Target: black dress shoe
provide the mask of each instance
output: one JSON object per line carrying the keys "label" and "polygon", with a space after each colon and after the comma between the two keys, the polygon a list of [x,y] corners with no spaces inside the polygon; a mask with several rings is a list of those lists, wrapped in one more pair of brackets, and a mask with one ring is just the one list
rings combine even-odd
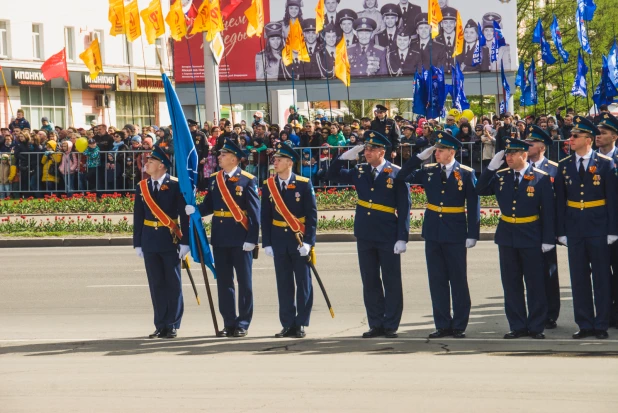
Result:
{"label": "black dress shoe", "polygon": [[453,335],[453,331],[450,329],[440,329],[440,328],[435,331],[430,334],[429,334],[428,338],[434,339],[437,338],[441,338]]}
{"label": "black dress shoe", "polygon": [[296,336],[296,327],[284,327],[279,333],[275,334],[275,338],[280,338]]}
{"label": "black dress shoe", "polygon": [[148,338],[152,339],[155,338],[160,338],[166,336],[167,333],[165,328],[159,329],[158,327],[153,333],[148,336]]}
{"label": "black dress shoe", "polygon": [[172,328],[167,330],[167,333],[165,337],[169,339],[178,337],[177,336],[177,329],[172,327]]}
{"label": "black dress shoe", "polygon": [[248,333],[246,329],[242,328],[239,327],[238,329],[237,327],[233,333],[234,338],[235,337],[243,337],[247,336]]}
{"label": "black dress shoe", "polygon": [[233,333],[234,335],[235,328],[226,326],[223,330],[221,330],[217,333],[217,337],[232,337]]}
{"label": "black dress shoe", "polygon": [[382,336],[385,334],[384,331],[384,329],[380,327],[381,328],[370,328],[370,330],[364,333],[363,332],[362,338],[373,338],[377,337]]}
{"label": "black dress shoe", "polygon": [[553,319],[548,319],[545,324],[545,329],[555,329],[557,326],[557,322]]}
{"label": "black dress shoe", "polygon": [[545,339],[545,337],[544,333],[538,333],[530,332],[529,335],[531,338],[536,339]]}
{"label": "black dress shoe", "polygon": [[398,338],[398,335],[397,330],[390,329],[386,329],[384,332],[385,337],[388,338]]}
{"label": "black dress shoe", "polygon": [[595,337],[598,339],[607,339],[609,336],[607,331],[605,330],[596,330],[595,333]]}
{"label": "black dress shoe", "polygon": [[515,339],[520,338],[526,336],[528,336],[528,331],[526,330],[519,330],[515,331],[511,331],[504,335],[504,339]]}
{"label": "black dress shoe", "polygon": [[575,339],[581,339],[593,336],[595,336],[595,332],[594,330],[586,329],[580,329],[580,330],[573,334],[572,337]]}
{"label": "black dress shoe", "polygon": [[465,330],[460,330],[454,329],[453,332],[453,337],[459,339],[464,338],[466,337]]}
{"label": "black dress shoe", "polygon": [[296,328],[296,338],[304,338],[306,335],[304,328],[304,326],[301,326]]}

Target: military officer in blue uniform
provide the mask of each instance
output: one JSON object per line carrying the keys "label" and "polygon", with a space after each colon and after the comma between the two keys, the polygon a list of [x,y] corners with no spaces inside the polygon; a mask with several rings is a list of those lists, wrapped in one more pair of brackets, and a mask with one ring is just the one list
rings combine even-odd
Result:
{"label": "military officer in blue uniform", "polygon": [[[218,157],[218,163],[221,170],[211,175],[206,196],[198,208],[201,216],[214,215],[211,222],[212,230],[210,241],[213,247],[213,254],[217,272],[217,287],[220,312],[224,322],[224,328],[218,333],[219,337],[246,337],[252,319],[253,307],[252,274],[253,253],[258,242],[259,232],[260,203],[257,191],[258,182],[256,177],[240,168],[241,159],[247,156],[233,140],[226,139]],[[238,314],[236,310],[236,289],[234,283],[234,271],[235,269],[238,286]],[[188,204],[185,210],[188,215],[194,214],[195,208]],[[220,188],[218,174],[223,174],[224,188]],[[234,216],[232,208],[240,211],[241,215]]]}
{"label": "military officer in blue uniform", "polygon": [[[477,190],[478,195],[495,195],[502,213],[495,235],[495,242],[499,247],[500,268],[505,300],[505,311],[511,331],[504,336],[505,340],[528,336],[537,339],[545,339],[544,331],[547,318],[547,304],[543,266],[543,253],[555,248],[555,209],[554,194],[549,175],[540,169],[532,167],[527,158],[528,143],[515,139],[507,139],[505,149],[495,155],[479,179]],[[498,170],[504,159],[506,150],[507,168]]]}
{"label": "military officer in blue uniform", "polygon": [[[553,329],[557,327],[557,322],[560,311],[560,294],[559,277],[557,257],[557,252],[555,248],[543,253],[545,278],[545,288],[548,306],[547,319],[545,329]],[[528,126],[528,132],[525,140],[530,144],[528,151],[528,160],[531,164],[533,168],[535,167],[549,174],[552,186],[558,171],[558,163],[551,161],[544,156],[548,148],[551,148],[553,142],[549,135],[542,129],[535,125]]]}
{"label": "military officer in blue uniform", "polygon": [[352,77],[364,77],[378,75],[387,75],[388,73],[385,60],[386,48],[371,42],[372,34],[376,27],[376,22],[372,19],[363,17],[355,20],[354,27],[357,33],[358,42],[347,48],[350,65],[350,73]]}
{"label": "military officer in blue uniform", "polygon": [[[354,225],[354,234],[357,239],[357,246],[364,300],[370,329],[362,337],[367,338],[383,336],[396,339],[403,309],[403,299],[400,254],[405,253],[409,234],[411,204],[408,184],[401,180],[396,180],[400,168],[385,160],[385,155],[390,149],[391,144],[389,139],[378,132],[369,130],[363,134],[365,146],[357,146],[341,155],[332,163],[328,173],[328,180],[355,186],[358,196]],[[367,163],[358,164],[350,170],[346,168],[347,161],[355,160],[363,149]]]}
{"label": "military officer in blue uniform", "polygon": [[574,154],[560,161],[555,184],[557,211],[557,229],[558,241],[568,247],[568,253],[575,320],[580,330],[573,334],[573,338],[578,339],[594,336],[604,340],[608,335],[611,302],[610,283],[610,247],[618,238],[616,178],[613,159],[593,151],[592,144],[595,136],[600,134],[598,128],[585,117],[576,116],[569,143]]}
{"label": "military officer in blue uniform", "polygon": [[[276,338],[289,337],[304,338],[306,334],[305,329],[309,324],[313,301],[313,290],[308,258],[315,244],[317,224],[317,208],[314,190],[309,178],[296,175],[292,171],[294,163],[300,161],[300,156],[288,145],[279,143],[274,154],[274,167],[276,174],[272,182],[275,193],[271,193],[268,180],[264,182],[262,189],[261,208],[262,240],[265,254],[274,258],[279,304],[279,316],[283,329],[275,335]],[[301,224],[301,231],[295,232],[288,221],[290,214],[292,219]],[[283,206],[276,202],[279,193]],[[301,246],[297,237],[300,237]]]}
{"label": "military officer in blue uniform", "polygon": [[[168,156],[159,146],[155,146],[148,158],[145,169],[150,178],[141,182],[135,191],[133,245],[138,256],[144,260],[154,312],[154,320],[155,330],[148,338],[175,338],[180,327],[184,308],[181,279],[181,263],[190,251],[188,237],[189,225],[187,216],[183,213],[186,203],[180,189],[177,178],[171,177],[168,172],[171,162]],[[163,216],[157,216],[151,208],[160,209]]]}
{"label": "military officer in blue uniform", "polygon": [[[430,333],[429,338],[438,338],[449,336],[464,338],[471,307],[471,303],[467,279],[467,248],[473,248],[479,238],[480,228],[480,208],[479,197],[475,192],[476,179],[474,170],[456,161],[455,155],[463,145],[448,132],[437,132],[436,137],[436,144],[410,159],[402,168],[397,178],[413,184],[423,185],[427,197],[428,203],[424,218],[422,235],[425,240],[425,251],[436,332]],[[438,162],[421,165],[433,155]],[[451,295],[453,312],[451,316]]]}
{"label": "military officer in blue uniform", "polygon": [[[600,133],[595,140],[597,148],[597,152],[611,158],[614,162],[615,166],[618,165],[618,150],[616,147],[616,141],[618,138],[618,119],[610,113],[603,113],[597,126]],[[611,286],[611,296],[612,306],[610,316],[610,324],[618,328],[618,242],[610,245]]]}

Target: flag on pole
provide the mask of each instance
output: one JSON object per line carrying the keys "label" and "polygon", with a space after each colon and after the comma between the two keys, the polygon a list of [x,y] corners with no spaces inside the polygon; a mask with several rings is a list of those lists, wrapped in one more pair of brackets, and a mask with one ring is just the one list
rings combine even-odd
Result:
{"label": "flag on pole", "polygon": [[286,39],[285,46],[282,52],[282,60],[285,65],[288,66],[294,61],[294,51],[296,54],[298,61],[309,62],[310,58],[306,45],[302,28],[299,19],[297,19],[292,23],[290,23],[289,33]]}
{"label": "flag on pole", "polygon": [[129,42],[133,42],[133,41],[141,36],[141,26],[140,22],[138,4],[137,0],[133,0],[133,1],[126,5],[124,9],[124,17],[125,21],[126,37]]}
{"label": "flag on pole", "polygon": [[570,55],[564,48],[562,39],[562,35],[559,27],[556,15],[554,13],[554,18],[550,28],[552,39],[556,48],[558,52],[562,58],[564,63],[567,63]]}
{"label": "flag on pole", "polygon": [[430,95],[428,101],[428,107],[427,114],[428,118],[434,119],[442,116],[444,111],[444,104],[446,100],[446,88],[443,68],[437,68],[431,65],[431,70],[429,75],[430,79],[429,91]]}
{"label": "flag on pole", "polygon": [[40,70],[47,81],[60,77],[68,82],[68,75],[66,59],[65,48],[64,47],[61,51],[53,55],[45,61],[42,65]]}
{"label": "flag on pole", "polygon": [[316,15],[316,33],[320,33],[323,29],[324,25],[324,21],[325,11],[324,0],[318,0],[318,2],[315,9]]}
{"label": "flag on pole", "polygon": [[336,77],[342,81],[347,88],[350,84],[350,64],[347,51],[347,47],[346,42],[343,37],[338,44],[336,48],[335,63],[335,73]]}
{"label": "flag on pole", "polygon": [[483,33],[482,28],[480,23],[478,23],[478,37],[475,48],[472,61],[472,67],[476,66],[482,63],[482,48],[486,46],[487,41]]}
{"label": "flag on pole", "polygon": [[578,0],[578,6],[576,12],[575,20],[577,31],[578,38],[581,46],[584,51],[589,54],[593,54],[589,42],[587,30],[585,23],[584,12],[584,4],[583,0]]}
{"label": "flag on pole", "polygon": [[79,57],[84,63],[88,69],[90,73],[90,78],[95,79],[103,70],[102,66],[102,62],[99,42],[97,38],[94,39],[86,50],[79,55]]}
{"label": "flag on pole", "polygon": [[533,58],[530,66],[528,70],[527,79],[527,84],[524,91],[524,100],[525,106],[532,106],[538,104],[538,98],[537,85],[538,87],[537,79],[535,62]]}
{"label": "flag on pole", "polygon": [[593,20],[595,11],[597,7],[593,0],[578,0],[578,8],[581,8],[582,12],[582,16],[585,21],[589,21]]}
{"label": "flag on pole", "polygon": [[502,30],[498,22],[494,20],[493,22],[494,30],[494,37],[491,50],[490,62],[497,62],[498,58],[498,52],[501,47],[506,46],[506,42],[504,37],[502,33]]}
{"label": "flag on pole", "polygon": [[598,107],[599,106],[605,104],[609,105],[609,104],[613,103],[614,98],[618,93],[613,83],[609,77],[608,70],[608,60],[606,56],[603,56],[602,74],[600,82],[596,89],[592,99]]}
{"label": "flag on pole", "polygon": [[503,114],[507,112],[508,112],[508,103],[510,99],[511,93],[510,89],[510,85],[509,85],[505,75],[503,62],[501,59],[501,75],[503,90],[503,96],[504,98],[500,105],[500,113]]}
{"label": "flag on pole", "polygon": [[453,67],[452,74],[452,87],[451,94],[454,107],[461,111],[465,110],[470,108],[470,104],[467,100],[464,89],[464,75],[461,69],[460,64],[457,60],[456,63]]}
{"label": "flag on pole", "polygon": [[[177,175],[180,188],[187,205],[197,206],[195,197],[198,181],[198,170],[199,166],[197,153],[178,97],[167,76],[163,72],[162,79],[171,120],[174,139],[175,158],[177,163]],[[208,243],[208,239],[203,225],[200,213],[197,209],[189,218],[190,223],[189,232],[191,255],[195,262],[200,262],[198,243],[201,247],[205,265],[209,267],[215,276],[214,260]]]}
{"label": "flag on pole", "polygon": [[250,37],[256,36],[261,37],[264,27],[264,15],[263,0],[252,0],[251,6],[244,13],[248,21],[246,34]]}
{"label": "flag on pole", "polygon": [[244,0],[231,0],[231,2],[221,10],[221,15],[223,19],[228,19],[229,17],[243,1]]}
{"label": "flag on pole", "polygon": [[614,85],[618,88],[618,46],[615,38],[614,42],[610,50],[608,57],[608,76],[612,81]]}
{"label": "flag on pole", "polygon": [[464,30],[460,13],[458,10],[457,14],[455,35],[456,39],[454,51],[452,57],[455,57],[463,53],[463,47],[465,43],[464,34]]}
{"label": "flag on pole", "polygon": [[[414,90],[413,113],[419,115],[425,116],[426,114],[427,98],[426,100],[427,93],[426,89],[425,82],[422,76],[416,70],[414,80]],[[424,68],[422,71],[424,72]]]}
{"label": "flag on pole", "polygon": [[519,67],[515,80],[515,86],[520,88],[523,89],[522,86],[525,82],[525,69],[523,61],[521,61]]}
{"label": "flag on pole", "polygon": [[190,33],[191,35],[206,31],[207,32],[206,41],[211,42],[217,33],[222,32],[224,28],[220,6],[219,0],[204,0],[198,11],[198,14],[194,22]]}
{"label": "flag on pole", "polygon": [[[181,0],[176,0],[171,6],[169,11],[164,21],[170,26],[171,36],[175,41],[179,41],[186,36],[187,32],[187,27]],[[195,28],[195,22],[194,25]]]}
{"label": "flag on pole", "polygon": [[124,0],[109,0],[109,4],[108,19],[111,24],[110,35],[114,36],[125,33],[124,24]]}
{"label": "flag on pole", "polygon": [[574,96],[587,97],[587,83],[586,76],[588,72],[588,68],[585,63],[585,61],[581,54],[581,51],[578,51],[578,60],[577,71],[575,79],[572,87],[571,94]]}
{"label": "flag on pole", "polygon": [[428,0],[428,15],[429,23],[431,26],[432,32],[432,36],[431,34],[432,39],[439,35],[440,31],[439,23],[443,20],[441,9],[438,0]]}
{"label": "flag on pole", "polygon": [[549,65],[553,64],[557,61],[553,55],[552,56],[550,44],[546,41],[545,37],[545,33],[543,28],[541,19],[539,18],[536,26],[533,33],[532,42],[535,43],[540,43],[541,47],[543,61]]}
{"label": "flag on pole", "polygon": [[165,29],[162,9],[160,0],[152,0],[147,8],[141,11],[140,15],[144,23],[146,37],[149,44],[154,44],[156,39],[165,33]]}

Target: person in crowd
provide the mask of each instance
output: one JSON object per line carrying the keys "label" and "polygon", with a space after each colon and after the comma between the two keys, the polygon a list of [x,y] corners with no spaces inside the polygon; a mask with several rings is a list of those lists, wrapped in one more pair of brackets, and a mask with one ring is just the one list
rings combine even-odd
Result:
{"label": "person in crowd", "polygon": [[100,150],[94,138],[88,139],[88,147],[83,151],[83,156],[86,160],[86,190],[92,192],[97,191],[97,177],[100,172],[100,168],[101,160]]}
{"label": "person in crowd", "polygon": [[21,132],[18,133],[17,140],[18,138],[17,145],[13,148],[13,153],[15,157],[17,169],[19,172],[19,184],[20,182],[19,191],[21,191],[20,196],[26,198],[30,197],[29,193],[30,171],[32,170],[30,162],[30,154],[33,148],[30,142],[29,134]]}
{"label": "person in crowd", "polygon": [[486,168],[489,163],[495,154],[495,150],[496,142],[495,138],[491,132],[493,130],[491,125],[485,125],[477,124],[475,127],[475,133],[480,139],[482,146],[482,165],[483,169]]}
{"label": "person in crowd", "polygon": [[46,132],[50,132],[54,130],[54,125],[48,120],[50,119],[46,117],[42,117],[41,121],[41,125],[42,125],[40,129]]}
{"label": "person in crowd", "polygon": [[9,129],[13,132],[17,129],[21,130],[25,128],[30,128],[30,124],[28,120],[24,118],[24,110],[20,108],[20,109],[17,110],[16,114],[16,118],[12,121],[11,121],[9,125]]}
{"label": "person in crowd", "polygon": [[312,155],[312,151],[308,148],[302,149],[301,166],[301,175],[310,178],[313,184],[318,168],[318,163]]}
{"label": "person in crowd", "polygon": [[77,153],[73,152],[73,144],[70,140],[66,140],[61,143],[62,158],[59,167],[59,171],[64,183],[66,192],[68,196],[71,196],[75,188],[75,178],[78,165],[78,158]]}
{"label": "person in crowd", "polygon": [[9,179],[11,166],[10,161],[10,154],[6,153],[2,153],[0,156],[0,200],[10,198],[10,183]]}
{"label": "person in crowd", "polygon": [[173,138],[171,134],[171,129],[166,127],[161,127],[157,133],[159,138],[154,145],[159,147],[171,158],[174,154],[174,147]]}
{"label": "person in crowd", "polygon": [[42,176],[41,181],[47,192],[53,193],[61,188],[61,173],[59,168],[63,158],[63,154],[59,152],[56,152],[57,144],[54,140],[49,140],[46,144],[44,155],[41,160],[43,166],[42,171]]}
{"label": "person in crowd", "polygon": [[338,150],[335,148],[342,147],[346,146],[346,141],[344,136],[338,124],[332,124],[330,127],[330,133],[326,141],[331,148],[331,152],[333,156],[337,154]]}
{"label": "person in crowd", "polygon": [[294,143],[289,139],[289,135],[288,132],[284,131],[282,131],[279,136],[279,138],[280,142],[285,144],[293,148],[294,147],[295,147]]}

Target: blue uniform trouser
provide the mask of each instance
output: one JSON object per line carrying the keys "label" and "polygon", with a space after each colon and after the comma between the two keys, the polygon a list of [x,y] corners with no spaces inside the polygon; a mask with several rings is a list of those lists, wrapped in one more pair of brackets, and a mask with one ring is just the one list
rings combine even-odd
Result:
{"label": "blue uniform trouser", "polygon": [[[213,252],[217,274],[217,285],[219,304],[219,310],[223,318],[224,327],[248,329],[252,318],[253,310],[252,275],[252,252],[247,252],[243,251],[242,247],[221,247],[213,246]],[[236,272],[238,287],[238,316],[236,310],[236,292],[234,282],[234,269]]]}
{"label": "blue uniform trouser", "polygon": [[301,257],[296,246],[278,247],[273,247],[279,306],[279,314],[281,325],[285,328],[305,326],[309,326],[310,316],[313,303],[313,291],[311,279],[310,269],[307,261],[308,257]]}
{"label": "blue uniform trouser", "polygon": [[357,246],[360,270],[363,287],[363,296],[370,328],[382,328],[392,330],[398,330],[403,310],[403,299],[401,269],[401,256],[393,252],[394,244],[376,242],[358,239]]}
{"label": "blue uniform trouser", "polygon": [[[575,321],[581,329],[588,329],[607,330],[609,325],[609,319],[611,303],[610,262],[610,250],[606,236],[582,238],[568,237],[568,254]],[[592,283],[590,275],[592,271]]]}
{"label": "blue uniform trouser", "polygon": [[615,326],[618,321],[618,241],[611,245],[610,246],[610,256],[611,271],[612,273],[611,278],[612,310],[611,308],[610,320]]}
{"label": "blue uniform trouser", "polygon": [[[468,323],[471,306],[471,302],[467,280],[467,251],[464,243],[441,243],[433,241],[425,241],[425,252],[427,264],[430,291],[432,302],[434,322],[437,329],[450,329],[465,330]],[[453,316],[451,316],[451,294],[453,306]]]}
{"label": "blue uniform trouser", "polygon": [[548,307],[547,318],[550,319],[557,320],[560,312],[560,290],[557,259],[557,248],[554,248],[547,252],[543,253],[543,261],[545,277],[545,289]]}
{"label": "blue uniform trouser", "polygon": [[144,252],[144,258],[150,291],[154,312],[154,321],[155,327],[159,329],[166,328],[179,328],[184,309],[182,290],[180,260],[177,252],[173,251],[171,252],[158,253]]}
{"label": "blue uniform trouser", "polygon": [[[499,246],[500,268],[505,301],[505,311],[510,328],[514,331],[525,330],[535,333],[540,333],[544,331],[547,314],[547,303],[545,288],[542,251],[540,247],[528,248],[516,248],[505,246]],[[526,309],[526,297],[528,309]]]}

